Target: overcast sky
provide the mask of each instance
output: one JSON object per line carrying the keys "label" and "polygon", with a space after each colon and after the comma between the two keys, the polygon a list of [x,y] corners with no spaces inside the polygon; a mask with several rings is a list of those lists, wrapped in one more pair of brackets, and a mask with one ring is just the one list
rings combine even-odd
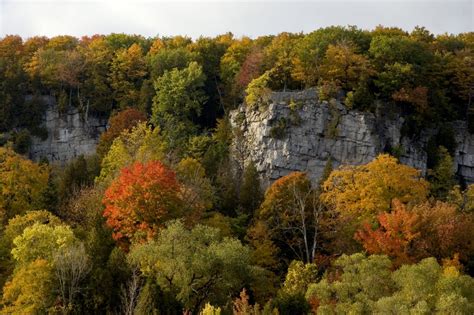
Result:
{"label": "overcast sky", "polygon": [[195,38],[201,35],[210,36],[231,31],[237,36],[246,35],[253,37],[266,34],[276,34],[283,31],[297,32],[301,31],[308,32],[318,28],[333,25],[355,25],[364,29],[371,29],[380,24],[387,26],[398,26],[410,31],[416,25],[424,26],[434,33],[460,33],[474,30],[474,0],[432,1],[420,0],[328,1],[269,1],[233,1],[227,0],[203,1],[117,0],[92,0],[86,1],[74,0],[0,0],[0,37],[9,34],[17,34],[26,38],[35,35],[53,36],[63,34],[68,34],[77,36],[118,32],[141,34],[145,36],[166,35],[187,35]]}

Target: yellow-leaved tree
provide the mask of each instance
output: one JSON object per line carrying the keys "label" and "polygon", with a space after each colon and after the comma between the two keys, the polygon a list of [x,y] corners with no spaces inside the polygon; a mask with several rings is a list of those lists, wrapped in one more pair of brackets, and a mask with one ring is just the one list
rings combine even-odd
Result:
{"label": "yellow-leaved tree", "polygon": [[268,87],[268,83],[270,79],[270,75],[268,71],[263,74],[257,78],[253,79],[248,85],[246,90],[246,94],[245,101],[247,105],[251,107],[260,106],[265,107],[268,103],[270,99],[271,91],[272,90]]}
{"label": "yellow-leaved tree", "polygon": [[357,53],[357,47],[350,42],[343,42],[336,45],[329,45],[321,68],[321,78],[323,82],[333,81],[339,89],[341,88],[347,91],[351,91],[355,89],[369,77],[372,72],[368,59],[363,55]]}
{"label": "yellow-leaved tree", "polygon": [[1,147],[0,150],[0,221],[6,223],[8,219],[12,218],[18,214],[23,214],[30,210],[36,210],[42,207],[43,196],[48,186],[49,170],[47,166],[43,165],[39,165],[17,154],[10,149]]}
{"label": "yellow-leaved tree", "polygon": [[144,122],[138,124],[130,130],[124,130],[113,142],[109,150],[103,159],[101,164],[102,168],[100,174],[96,180],[97,183],[103,183],[108,184],[116,176],[122,168],[130,165],[135,161],[146,162],[152,160],[162,160],[164,156],[163,151],[164,144],[158,128],[152,129]]}
{"label": "yellow-leaved tree", "polygon": [[429,188],[429,183],[422,178],[420,171],[408,166],[399,163],[397,159],[387,154],[382,154],[368,164],[357,166],[343,166],[338,169],[333,171],[323,185],[323,191],[321,195],[321,200],[327,205],[331,207],[343,216],[347,215],[352,217],[365,218],[374,218],[377,214],[391,209],[392,201],[396,199],[405,204],[417,204],[427,199]]}
{"label": "yellow-leaved tree", "polygon": [[3,297],[2,301],[3,307],[0,314],[36,314],[47,313],[50,309],[54,302],[55,296],[53,293],[55,280],[52,266],[46,259],[37,259],[21,268],[17,269],[13,277],[3,288]]}

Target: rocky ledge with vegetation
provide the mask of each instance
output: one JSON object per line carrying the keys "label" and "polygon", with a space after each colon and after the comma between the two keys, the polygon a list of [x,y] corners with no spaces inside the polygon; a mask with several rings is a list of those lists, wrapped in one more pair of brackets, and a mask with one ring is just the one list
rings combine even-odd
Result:
{"label": "rocky ledge with vegetation", "polygon": [[[434,35],[419,26],[411,32],[381,26],[371,31],[348,27],[329,27],[306,34],[285,33],[253,39],[228,34],[193,40],[182,36],[145,38],[138,35],[115,34],[76,38],[70,36],[22,38],[8,35],[0,40],[0,130],[3,134],[0,150],[0,314],[300,314],[367,313],[474,314],[474,186],[471,182],[473,117],[472,100],[474,33]],[[42,123],[48,116],[44,95],[55,102],[58,115],[79,117],[69,122],[83,131],[88,122],[108,120],[106,131],[83,147],[86,152],[97,142],[95,154],[64,157],[65,166],[44,158],[35,162],[27,158],[38,139],[61,139],[61,133],[51,135]]]}

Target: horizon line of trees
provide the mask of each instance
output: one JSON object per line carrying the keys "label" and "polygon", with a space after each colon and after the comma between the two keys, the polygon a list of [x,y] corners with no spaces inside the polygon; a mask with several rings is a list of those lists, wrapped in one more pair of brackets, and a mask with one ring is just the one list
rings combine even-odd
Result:
{"label": "horizon line of trees", "polygon": [[[162,129],[176,123],[176,117],[180,115],[180,128],[187,132],[210,130],[216,126],[216,121],[243,102],[250,106],[262,101],[267,91],[317,87],[323,100],[342,95],[342,101],[347,107],[374,112],[379,101],[404,114],[406,134],[413,134],[427,126],[435,126],[440,122],[472,118],[472,97],[474,85],[474,63],[473,58],[474,36],[472,32],[455,35],[441,34],[435,36],[423,27],[415,27],[410,33],[398,28],[380,26],[370,31],[351,26],[334,26],[319,29],[309,33],[284,33],[252,39],[247,37],[236,38],[230,33],[212,37],[201,37],[195,40],[184,36],[146,38],[139,35],[116,34],[87,36],[80,38],[65,35],[51,38],[37,36],[23,40],[20,36],[10,35],[0,38],[0,132],[14,131],[14,136],[25,143],[17,148],[25,151],[27,132],[44,138],[45,132],[40,126],[44,105],[37,96],[25,101],[25,95],[55,95],[60,111],[74,105],[84,112],[108,117],[114,112],[131,107],[139,110],[149,117],[154,116]],[[160,102],[160,114],[152,113],[155,102]],[[171,88],[176,94],[175,99],[166,99]]]}
{"label": "horizon line of trees", "polygon": [[[62,168],[30,161],[17,152],[26,147],[11,141],[0,147],[0,313],[9,314],[243,314],[374,313],[473,314],[474,301],[474,185],[460,185],[453,172],[453,134],[442,122],[466,118],[471,96],[473,72],[472,61],[473,33],[434,36],[421,27],[409,33],[396,28],[379,27],[370,32],[351,27],[329,27],[306,34],[290,34],[236,39],[230,34],[194,40],[182,37],[146,39],[136,35],[116,34],[79,39],[69,36],[23,39],[11,35],[0,40],[0,128],[4,133],[12,129],[41,134],[37,123],[43,109],[37,98],[25,103],[24,94],[53,94],[61,107],[76,106],[84,111],[109,116],[109,129],[101,135],[96,155],[79,157]],[[379,101],[404,114],[407,135],[434,124],[442,125],[427,146],[429,172],[425,176],[386,153],[366,164],[333,169],[330,157],[319,183],[311,182],[305,172],[294,172],[275,181],[263,192],[256,166],[242,157],[244,142],[241,127],[230,124],[227,113],[242,102],[256,110],[264,110],[269,91],[316,87],[321,97],[331,100],[337,96],[346,107],[374,112]]]}

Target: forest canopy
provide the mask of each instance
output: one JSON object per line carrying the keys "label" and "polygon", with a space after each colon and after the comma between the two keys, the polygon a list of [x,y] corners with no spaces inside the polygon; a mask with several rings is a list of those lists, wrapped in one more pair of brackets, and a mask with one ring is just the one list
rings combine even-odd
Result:
{"label": "forest canopy", "polygon": [[[471,103],[474,75],[473,53],[474,41],[472,33],[434,35],[422,27],[416,27],[411,32],[380,26],[370,31],[351,26],[347,27],[334,26],[319,29],[309,33],[284,33],[251,39],[247,37],[235,38],[230,32],[213,38],[201,37],[194,40],[183,36],[146,38],[139,35],[116,34],[87,36],[80,38],[65,35],[50,38],[38,36],[25,39],[11,34],[0,39],[0,107],[0,131],[25,130],[32,135],[45,136],[40,124],[45,107],[38,95],[54,95],[61,111],[73,106],[85,112],[108,117],[114,112],[128,108],[133,108],[153,117],[153,123],[159,123],[167,137],[174,138],[177,131],[188,134],[214,127],[218,118],[245,101],[251,106],[258,99],[261,103],[264,90],[296,90],[316,86],[323,98],[341,97],[347,107],[374,112],[378,101],[387,103],[407,117],[407,129],[413,131],[443,121],[472,118]],[[17,138],[25,144],[25,135],[18,134]]]}
{"label": "forest canopy", "polygon": [[[139,35],[113,34],[76,38],[71,36],[35,37],[4,36],[0,41],[0,181],[0,314],[235,314],[239,315],[365,313],[473,314],[474,305],[474,186],[458,180],[454,167],[454,136],[445,123],[463,119],[474,130],[472,99],[474,76],[474,33],[434,35],[420,26],[409,33],[398,28],[377,27],[373,30],[334,26],[307,33],[286,33],[255,38],[235,38],[231,33],[192,40],[184,36],[146,38]],[[400,163],[394,147],[362,165],[341,165],[334,168],[329,156],[321,178],[314,181],[305,170],[289,173],[263,186],[261,166],[244,157],[242,128],[229,120],[229,111],[245,105],[256,111],[265,111],[270,92],[308,89],[317,89],[321,101],[338,101],[348,109],[377,113],[381,105],[402,116],[404,136],[417,137],[423,129],[438,126],[439,132],[428,141],[425,149],[428,170],[424,172]],[[34,162],[26,158],[32,136],[47,137],[41,123],[46,106],[41,100],[44,95],[54,96],[61,114],[74,107],[85,117],[93,115],[108,119],[108,129],[99,138],[96,154],[80,156],[61,167],[45,161]]]}

